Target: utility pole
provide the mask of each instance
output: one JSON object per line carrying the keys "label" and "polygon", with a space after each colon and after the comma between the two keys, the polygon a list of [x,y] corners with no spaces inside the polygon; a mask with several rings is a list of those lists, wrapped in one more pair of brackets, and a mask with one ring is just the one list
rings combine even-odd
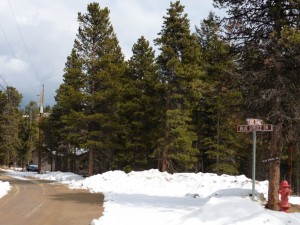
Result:
{"label": "utility pole", "polygon": [[40,109],[39,126],[39,140],[38,157],[38,173],[41,174],[42,160],[42,124],[43,112],[44,96],[44,85],[43,83],[42,93],[41,91],[40,98]]}

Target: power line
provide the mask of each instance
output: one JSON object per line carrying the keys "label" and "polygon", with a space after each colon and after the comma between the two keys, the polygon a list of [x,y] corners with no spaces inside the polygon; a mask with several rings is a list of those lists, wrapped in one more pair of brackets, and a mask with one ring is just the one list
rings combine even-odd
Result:
{"label": "power line", "polygon": [[[6,90],[0,83],[0,87],[4,90],[4,92],[8,91],[8,86],[9,86],[0,73],[0,76],[6,85]],[[9,99],[9,94],[8,97]]]}
{"label": "power line", "polygon": [[0,84],[0,87],[5,91],[7,90]]}
{"label": "power line", "polygon": [[4,87],[3,89],[3,87],[0,83],[0,85],[4,91],[5,92],[7,92],[7,97],[9,104],[10,102],[10,98],[8,86],[9,86],[1,74],[0,75],[0,76],[6,85],[6,91]]}
{"label": "power line", "polygon": [[[27,45],[23,36],[19,25],[17,20],[11,3],[10,0],[7,0],[13,17],[18,31],[20,37],[27,57],[28,61],[30,64],[33,70],[34,74],[36,77],[38,82],[41,83],[41,78],[39,77],[37,69],[29,53]],[[36,94],[36,91],[34,87],[33,89]],[[32,88],[31,82],[30,85]]]}
{"label": "power line", "polygon": [[9,0],[7,0],[11,11],[15,22],[17,27],[18,31],[19,34],[25,49],[26,54],[33,69],[35,73],[35,75],[39,80],[40,82],[40,76],[39,78],[37,70],[29,54],[28,53],[28,49],[24,39],[18,23],[16,19],[14,11],[11,4]]}
{"label": "power line", "polygon": [[[17,59],[16,54],[15,53],[6,35],[2,26],[1,25],[0,23],[0,28],[2,32],[8,46],[9,47],[14,58]],[[24,75],[25,78],[25,73],[19,61],[17,60],[16,61],[16,62],[20,70]],[[34,90],[36,92],[35,88],[32,86],[30,82],[28,82],[32,90]]]}
{"label": "power line", "polygon": [[[0,27],[6,41],[8,46],[9,46],[10,49],[13,54],[14,58],[17,58],[15,53],[10,44],[10,42],[9,42],[7,37],[2,26],[1,25],[0,23]],[[24,72],[23,69],[22,72]]]}
{"label": "power line", "polygon": [[9,86],[1,74],[0,75],[0,76],[6,85]]}

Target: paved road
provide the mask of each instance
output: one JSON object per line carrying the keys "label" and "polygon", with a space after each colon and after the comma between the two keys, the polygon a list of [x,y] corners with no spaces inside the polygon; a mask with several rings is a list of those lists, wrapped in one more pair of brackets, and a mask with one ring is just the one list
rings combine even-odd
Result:
{"label": "paved road", "polygon": [[0,199],[0,225],[89,225],[92,220],[101,216],[103,211],[103,195],[99,194],[92,194],[82,190],[70,190],[64,185],[53,182],[38,180],[22,180],[11,178],[0,172],[0,179],[3,181],[9,181],[13,188],[6,196]]}

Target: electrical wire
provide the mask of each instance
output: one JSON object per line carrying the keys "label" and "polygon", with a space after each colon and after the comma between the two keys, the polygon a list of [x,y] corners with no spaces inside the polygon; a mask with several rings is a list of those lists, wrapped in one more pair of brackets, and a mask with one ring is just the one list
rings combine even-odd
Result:
{"label": "electrical wire", "polygon": [[7,90],[0,84],[0,87],[5,91]]}
{"label": "electrical wire", "polygon": [[15,15],[14,11],[10,2],[10,0],[7,0],[12,14],[18,30],[18,32],[23,44],[27,57],[28,58],[31,65],[35,73],[35,75],[38,79],[41,84],[41,80],[39,76],[38,75],[37,69],[36,68],[29,54],[27,53],[29,52],[26,44],[22,34],[21,30],[17,21]]}
{"label": "electrical wire", "polygon": [[[38,72],[35,65],[34,64],[32,58],[31,58],[24,38],[21,31],[20,27],[18,23],[10,0],[7,0],[13,17],[16,24],[19,35],[25,50],[26,55],[31,66],[33,70],[38,82],[41,84],[42,84],[41,78],[39,77]],[[0,28],[9,47],[11,51],[13,56],[17,59],[16,55],[10,43],[9,42],[7,37],[2,26],[0,23]],[[25,73],[19,61],[17,61],[17,63],[19,67],[21,72],[25,75]],[[31,88],[31,91],[37,93],[37,92],[30,82],[27,82]],[[0,75],[1,77],[4,81],[7,84],[2,76]],[[2,85],[1,87],[3,88]]]}
{"label": "electrical wire", "polygon": [[[14,58],[17,59],[15,52],[14,51],[9,41],[8,40],[8,39],[1,24],[0,23],[0,28],[2,32],[8,46]],[[16,61],[18,66],[20,70],[24,75],[25,78],[25,73],[19,61],[17,60]],[[35,89],[31,84],[32,83],[28,82],[30,87],[32,88],[30,89],[35,91],[35,93],[37,93]]]}
{"label": "electrical wire", "polygon": [[[4,90],[2,91],[6,92],[8,91],[8,86],[9,86],[5,80],[0,73],[0,76],[4,82],[7,86],[6,85],[6,90],[0,83],[0,87]],[[8,99],[9,101],[9,95],[7,95]]]}
{"label": "electrical wire", "polygon": [[6,85],[9,86],[1,74],[0,75],[0,76]]}

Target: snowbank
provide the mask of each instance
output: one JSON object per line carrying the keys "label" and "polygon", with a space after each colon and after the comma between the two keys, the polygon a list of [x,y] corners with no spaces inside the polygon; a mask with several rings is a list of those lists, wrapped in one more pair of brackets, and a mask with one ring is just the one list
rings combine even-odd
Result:
{"label": "snowbank", "polygon": [[[244,176],[234,176],[210,174],[206,173],[180,173],[171,175],[167,173],[162,173],[156,170],[148,170],[148,171],[125,173],[121,171],[112,171],[86,178],[70,173],[62,173],[58,172],[39,175],[34,173],[16,172],[11,174],[15,176],[33,176],[37,178],[60,181],[69,184],[70,188],[88,189],[92,192],[102,192],[105,196],[105,200],[104,204],[105,210],[102,217],[92,221],[91,225],[114,225],[118,224],[127,225],[197,225],[279,225],[300,225],[300,213],[289,213],[277,212],[265,209],[257,197],[254,203],[249,196],[252,192],[252,180]],[[256,190],[257,196],[262,196],[267,197],[268,184],[267,180],[262,182],[256,182]],[[293,196],[290,201],[294,204],[300,204],[299,198]]]}

